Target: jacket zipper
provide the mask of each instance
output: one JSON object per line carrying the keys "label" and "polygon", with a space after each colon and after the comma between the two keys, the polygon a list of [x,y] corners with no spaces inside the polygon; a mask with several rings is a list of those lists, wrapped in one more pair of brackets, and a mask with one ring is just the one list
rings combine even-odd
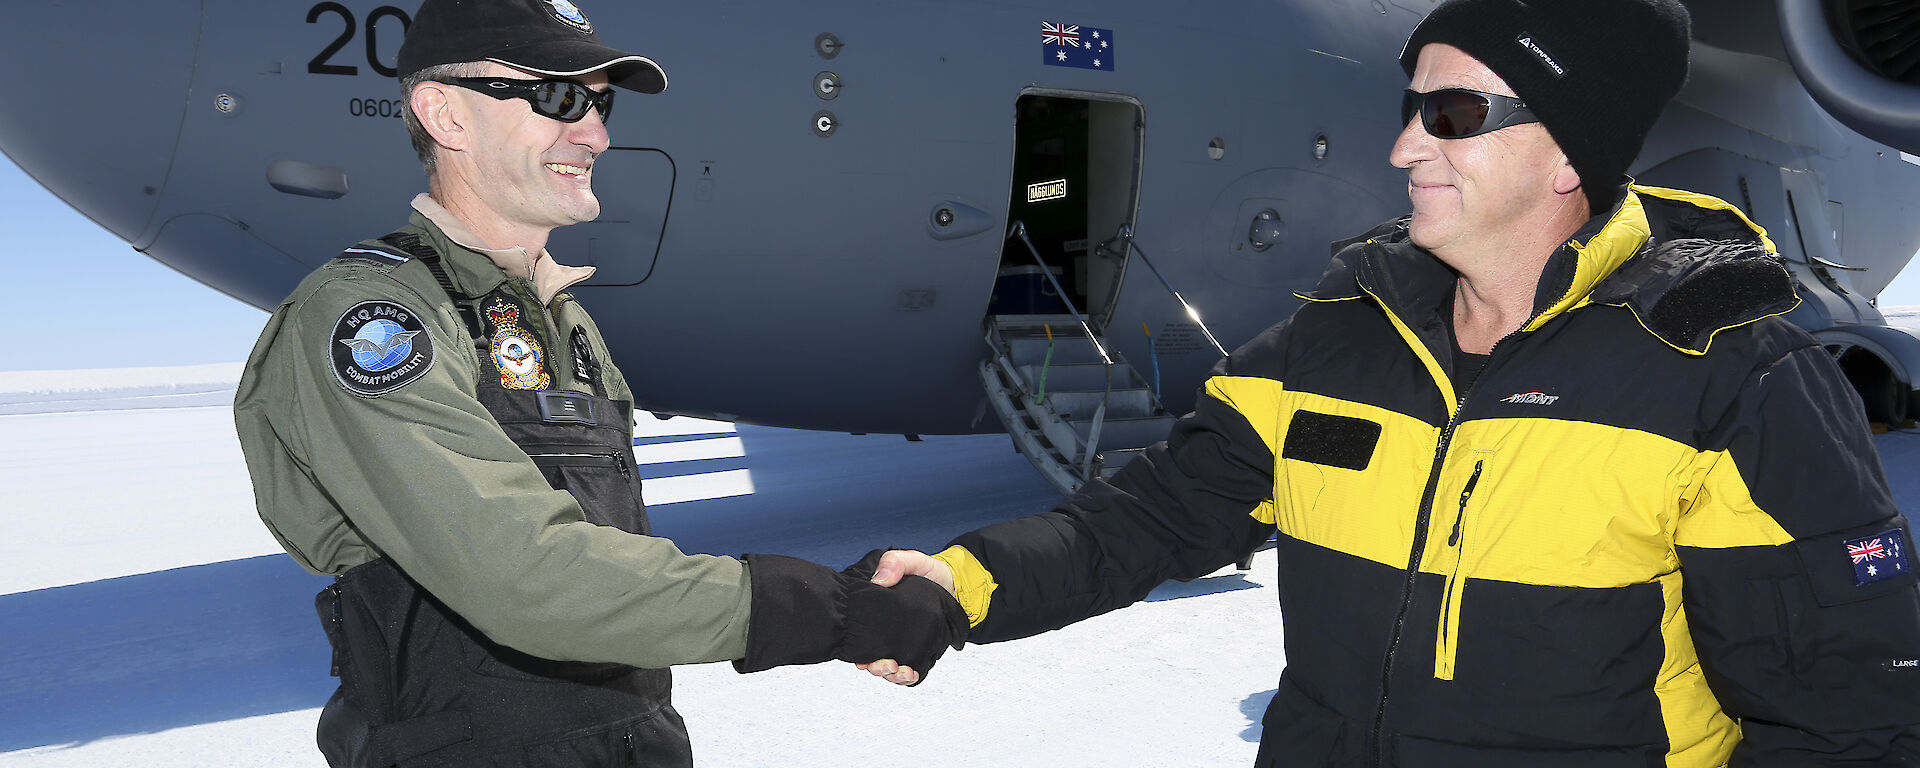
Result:
{"label": "jacket zipper", "polygon": [[1483,470],[1485,459],[1477,462],[1461,493],[1455,522],[1447,542],[1449,548],[1456,548],[1454,563],[1446,581],[1445,598],[1440,616],[1435,655],[1435,678],[1452,681],[1457,657],[1459,612],[1464,590],[1465,549],[1462,545],[1462,533],[1466,508]]}
{"label": "jacket zipper", "polygon": [[[1416,518],[1415,536],[1407,567],[1407,574],[1383,662],[1380,694],[1371,733],[1372,751],[1370,764],[1374,768],[1384,768],[1387,734],[1385,723],[1391,692],[1391,680],[1395,660],[1415,591],[1425,548],[1440,476],[1453,433],[1460,422],[1473,387],[1457,394],[1453,412],[1439,436],[1429,474]],[[1494,355],[1505,342],[1521,332],[1517,330],[1499,339],[1489,350],[1487,363],[1476,378],[1475,383],[1483,381],[1491,368]],[[1390,317],[1396,317],[1386,303],[1370,291],[1366,291]],[[1405,326],[1396,318],[1394,324]]]}
{"label": "jacket zipper", "polygon": [[1459,510],[1447,544],[1452,547],[1460,544],[1465,509],[1484,467],[1484,460],[1476,462],[1474,470],[1464,487],[1459,502]]}
{"label": "jacket zipper", "polygon": [[1390,698],[1392,673],[1397,650],[1403,635],[1405,621],[1410,609],[1425,548],[1441,469],[1452,434],[1464,409],[1466,398],[1464,393],[1459,396],[1453,414],[1439,436],[1432,465],[1416,518],[1414,537],[1399,607],[1396,614],[1383,663],[1380,695],[1373,725],[1373,744],[1372,765],[1377,768],[1385,765],[1384,758],[1386,735],[1384,723]]}
{"label": "jacket zipper", "polygon": [[[514,292],[524,301],[531,305],[540,307],[544,329],[547,335],[542,341],[545,353],[551,389],[565,389],[559,380],[558,372],[565,369],[571,377],[573,363],[570,345],[562,344],[553,317],[553,307],[543,304],[539,301],[537,288],[529,278],[526,285],[531,291],[521,291],[516,284]],[[561,360],[561,347],[569,347],[564,353],[569,359]]]}
{"label": "jacket zipper", "polygon": [[565,461],[555,463],[570,463],[576,465],[583,463],[594,465],[600,465],[611,464],[617,466],[624,475],[630,473],[621,457],[618,453],[605,453],[580,452],[576,453],[530,453],[526,455],[533,459],[578,460],[573,462]]}

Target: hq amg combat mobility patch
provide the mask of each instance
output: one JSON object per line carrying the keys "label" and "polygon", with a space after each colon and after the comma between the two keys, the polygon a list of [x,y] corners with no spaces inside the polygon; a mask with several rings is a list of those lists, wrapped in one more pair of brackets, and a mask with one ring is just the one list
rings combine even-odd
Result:
{"label": "hq amg combat mobility patch", "polygon": [[1862,586],[1903,575],[1912,569],[1902,531],[1898,528],[1871,535],[1846,541],[1845,545],[1853,567],[1856,586]]}
{"label": "hq amg combat mobility patch", "polygon": [[394,302],[374,300],[362,302],[348,309],[336,322],[330,347],[331,368],[337,380],[349,391],[361,396],[374,397],[394,391],[417,379],[431,369],[434,357],[431,342],[419,317],[412,311]]}

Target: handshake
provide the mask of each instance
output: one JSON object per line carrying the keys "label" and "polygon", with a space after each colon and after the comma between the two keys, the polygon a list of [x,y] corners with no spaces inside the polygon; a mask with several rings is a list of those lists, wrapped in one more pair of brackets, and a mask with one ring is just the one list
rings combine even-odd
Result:
{"label": "handshake", "polygon": [[806,560],[777,555],[746,554],[752,590],[746,655],[733,663],[739,673],[757,672],[779,666],[837,660],[855,663],[859,668],[896,684],[916,685],[948,647],[961,649],[969,628],[968,616],[954,596],[954,578],[945,562],[912,550],[875,550],[840,573]]}

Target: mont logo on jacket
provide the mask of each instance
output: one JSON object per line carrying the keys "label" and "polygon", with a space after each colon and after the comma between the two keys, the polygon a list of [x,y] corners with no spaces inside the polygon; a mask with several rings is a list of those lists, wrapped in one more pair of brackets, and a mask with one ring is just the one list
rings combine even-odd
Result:
{"label": "mont logo on jacket", "polygon": [[1501,399],[1501,402],[1516,404],[1551,405],[1560,399],[1558,395],[1550,395],[1536,389],[1517,393]]}

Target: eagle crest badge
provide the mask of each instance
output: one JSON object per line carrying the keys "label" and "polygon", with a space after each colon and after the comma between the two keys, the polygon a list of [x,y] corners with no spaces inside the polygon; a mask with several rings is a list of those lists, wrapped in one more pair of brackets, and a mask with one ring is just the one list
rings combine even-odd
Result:
{"label": "eagle crest badge", "polygon": [[549,388],[551,379],[545,367],[544,351],[539,342],[533,335],[517,325],[520,308],[497,297],[484,311],[494,328],[491,340],[491,356],[500,374],[502,388],[525,390],[540,390]]}

